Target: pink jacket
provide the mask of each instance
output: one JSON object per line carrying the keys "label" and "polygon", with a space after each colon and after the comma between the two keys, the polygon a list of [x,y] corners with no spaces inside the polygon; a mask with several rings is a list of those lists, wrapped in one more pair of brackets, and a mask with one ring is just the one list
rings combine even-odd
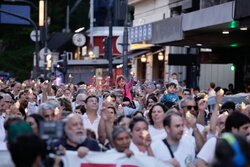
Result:
{"label": "pink jacket", "polygon": [[131,78],[128,84],[125,85],[125,90],[123,92],[123,97],[127,97],[131,100],[129,101],[132,102],[132,96],[130,92],[130,88],[132,87],[133,83],[133,79]]}

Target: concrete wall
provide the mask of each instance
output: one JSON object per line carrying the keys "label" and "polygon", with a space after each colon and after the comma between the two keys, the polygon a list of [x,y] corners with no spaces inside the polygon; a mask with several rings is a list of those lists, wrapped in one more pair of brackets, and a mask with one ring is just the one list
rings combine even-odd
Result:
{"label": "concrete wall", "polygon": [[153,22],[163,19],[164,17],[166,18],[170,16],[170,13],[168,5],[168,0],[129,0],[129,4],[134,6],[135,7],[135,11],[134,15],[135,19],[133,23],[133,26],[136,26]]}
{"label": "concrete wall", "polygon": [[210,82],[214,82],[216,84],[216,88],[218,86],[225,88],[228,88],[228,84],[230,83],[234,83],[235,74],[230,68],[232,64],[201,64],[200,69],[200,81],[199,83],[200,89],[207,89],[209,85]]}

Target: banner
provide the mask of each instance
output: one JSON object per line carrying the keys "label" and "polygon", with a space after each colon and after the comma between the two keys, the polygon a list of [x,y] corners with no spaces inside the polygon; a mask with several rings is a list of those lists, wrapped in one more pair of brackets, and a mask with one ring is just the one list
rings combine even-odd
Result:
{"label": "banner", "polygon": [[169,163],[164,162],[153,157],[142,155],[134,155],[129,158],[124,154],[122,153],[107,153],[101,152],[103,153],[97,152],[91,152],[91,151],[83,158],[79,158],[76,151],[66,151],[66,155],[62,157],[63,162],[65,167],[171,167],[173,166]]}

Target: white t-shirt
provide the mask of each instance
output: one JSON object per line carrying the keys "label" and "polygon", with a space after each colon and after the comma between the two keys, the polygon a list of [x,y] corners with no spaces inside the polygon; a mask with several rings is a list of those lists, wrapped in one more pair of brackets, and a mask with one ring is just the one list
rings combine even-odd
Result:
{"label": "white t-shirt", "polygon": [[206,142],[203,146],[199,153],[198,153],[197,157],[203,160],[207,163],[209,164],[212,163],[212,162],[214,158],[215,151],[217,138],[215,137],[213,137],[208,140]]}
{"label": "white t-shirt", "polygon": [[141,152],[138,148],[133,142],[132,140],[131,140],[129,148],[135,155],[148,155],[148,152],[147,151],[143,153],[144,152]]}
{"label": "white t-shirt", "polygon": [[162,129],[157,129],[155,128],[151,125],[149,125],[148,130],[150,134],[152,141],[155,141],[159,139],[163,139],[167,137],[167,134],[164,128]]}
{"label": "white t-shirt", "polygon": [[[193,132],[193,128],[189,128],[189,129],[184,125],[183,135],[184,134],[192,136]],[[196,125],[200,133],[202,133],[204,129],[204,125],[203,127],[202,125],[197,123]]]}
{"label": "white t-shirt", "polygon": [[[194,162],[195,158],[195,141],[194,137],[190,136],[183,135],[178,146],[177,150],[174,153],[173,151],[174,157],[178,162],[179,162],[181,167],[186,167],[185,162],[189,157],[191,160],[191,162]],[[163,141],[164,140],[158,140],[154,142],[153,142],[151,146],[155,158],[165,161],[172,159],[170,152],[168,148]]]}
{"label": "white t-shirt", "polygon": [[5,132],[4,125],[5,115],[4,112],[1,116],[0,114],[0,150],[7,150],[6,143],[4,140],[5,138]]}
{"label": "white t-shirt", "polygon": [[87,114],[85,113],[82,117],[83,123],[84,125],[84,129],[89,129],[95,132],[97,138],[98,140],[98,127],[100,120],[101,117],[97,114],[97,117],[95,121],[94,119],[93,125],[89,119]]}

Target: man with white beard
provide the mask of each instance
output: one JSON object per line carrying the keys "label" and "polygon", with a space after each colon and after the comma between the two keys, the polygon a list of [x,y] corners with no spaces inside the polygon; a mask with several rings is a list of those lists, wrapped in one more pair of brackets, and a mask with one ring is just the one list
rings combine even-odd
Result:
{"label": "man with white beard", "polygon": [[67,117],[65,121],[65,125],[64,129],[66,136],[66,138],[61,140],[57,143],[55,144],[58,146],[62,146],[67,150],[75,151],[81,152],[85,155],[89,152],[87,151],[100,151],[100,147],[98,145],[97,141],[96,141],[93,139],[87,138],[85,133],[83,124],[81,116],[77,114],[73,113]]}

